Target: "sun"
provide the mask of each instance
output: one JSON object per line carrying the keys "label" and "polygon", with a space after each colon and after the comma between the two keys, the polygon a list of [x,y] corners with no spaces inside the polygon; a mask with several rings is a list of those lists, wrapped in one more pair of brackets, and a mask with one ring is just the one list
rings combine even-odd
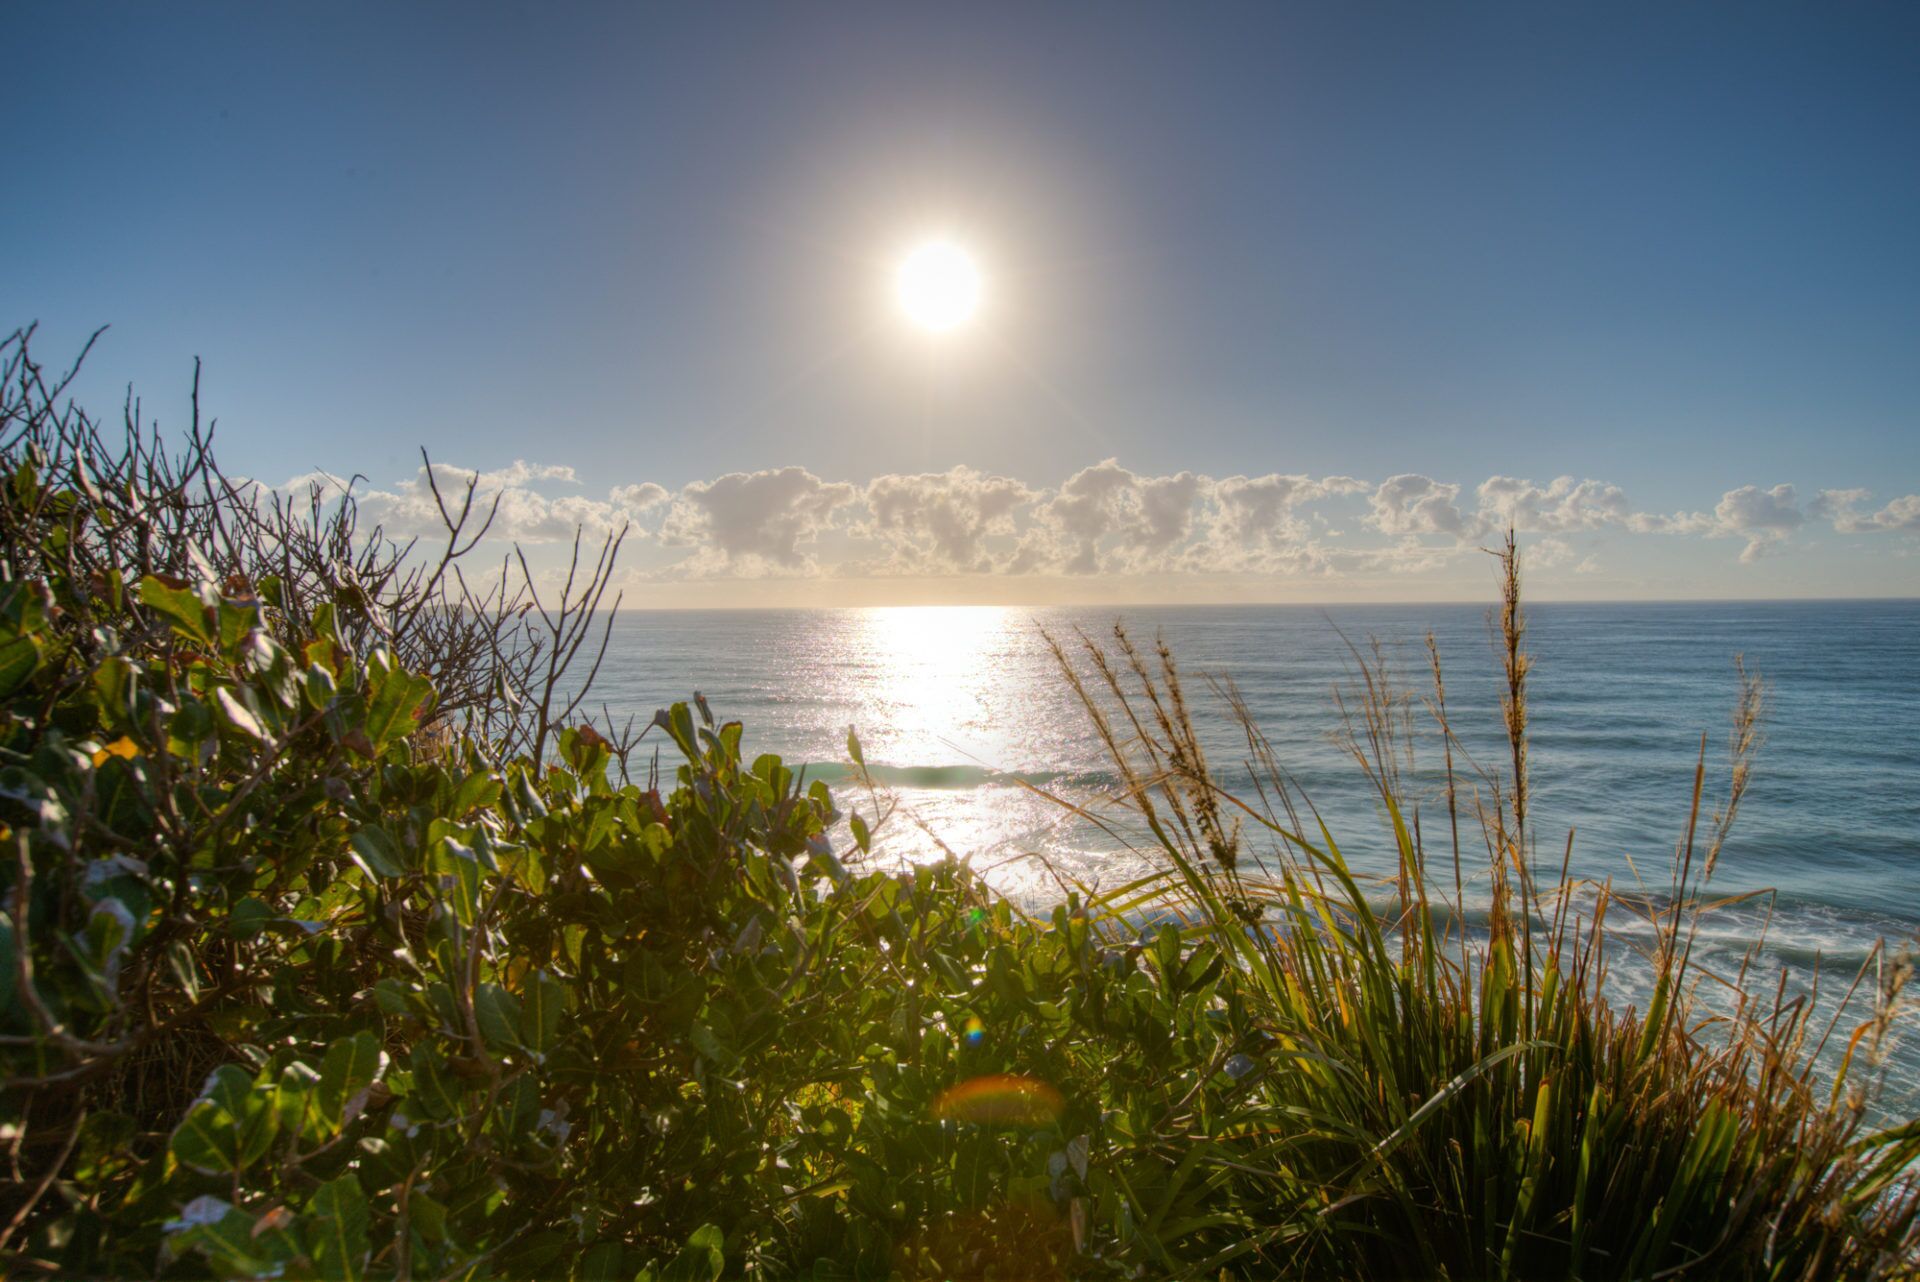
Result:
{"label": "sun", "polygon": [[900,263],[895,274],[895,296],[907,319],[927,331],[938,333],[950,332],[972,321],[979,309],[983,290],[981,274],[972,256],[950,240],[940,239],[920,243]]}

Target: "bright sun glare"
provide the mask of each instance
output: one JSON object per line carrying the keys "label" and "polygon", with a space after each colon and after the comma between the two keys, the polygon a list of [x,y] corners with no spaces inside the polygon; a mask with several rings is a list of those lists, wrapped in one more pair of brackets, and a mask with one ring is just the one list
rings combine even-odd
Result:
{"label": "bright sun glare", "polygon": [[931,332],[946,332],[962,326],[974,317],[981,301],[982,283],[978,268],[969,254],[951,241],[937,240],[918,245],[900,264],[895,277],[896,297],[906,316],[917,325]]}

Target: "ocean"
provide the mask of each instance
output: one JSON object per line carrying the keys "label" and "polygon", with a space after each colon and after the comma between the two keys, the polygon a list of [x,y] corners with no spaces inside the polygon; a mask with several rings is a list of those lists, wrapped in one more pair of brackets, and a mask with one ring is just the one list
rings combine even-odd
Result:
{"label": "ocean", "polygon": [[[1424,637],[1432,632],[1444,664],[1449,715],[1465,747],[1486,766],[1503,766],[1499,664],[1487,609],[1470,605],[1080,608],[946,607],[827,610],[622,611],[593,695],[619,721],[702,692],[719,719],[743,721],[748,752],[770,751],[833,782],[838,800],[872,818],[876,802],[849,785],[846,740],[851,727],[893,807],[874,844],[877,860],[914,862],[957,852],[1018,903],[1041,910],[1059,896],[1059,876],[1114,888],[1154,866],[1151,850],[1130,847],[1034,789],[1097,808],[1114,787],[1114,774],[1042,635],[1107,637],[1120,621],[1141,644],[1164,638],[1176,657],[1211,766],[1233,788],[1247,781],[1245,737],[1212,686],[1230,681],[1357,871],[1386,875],[1394,866],[1394,843],[1367,780],[1339,743],[1337,692],[1355,679],[1354,649],[1378,645],[1399,685],[1414,697],[1414,790],[1429,848],[1452,865],[1438,780],[1439,740],[1419,698],[1432,690]],[[1725,791],[1739,657],[1765,682],[1764,746],[1710,889],[1722,896],[1769,891],[1709,916],[1697,952],[1706,967],[1730,974],[1764,925],[1768,942],[1758,964],[1805,988],[1817,973],[1827,1006],[1883,938],[1894,949],[1920,932],[1920,601],[1540,604],[1527,607],[1533,829],[1543,881],[1556,874],[1572,831],[1571,876],[1662,891],[1687,823],[1696,762],[1706,735],[1707,808]],[[1909,1035],[1889,1063],[1889,1101],[1920,1103],[1920,1039]],[[1484,906],[1487,877],[1477,822],[1464,818],[1469,914]],[[1626,931],[1614,965],[1623,999],[1634,996],[1633,932]]]}

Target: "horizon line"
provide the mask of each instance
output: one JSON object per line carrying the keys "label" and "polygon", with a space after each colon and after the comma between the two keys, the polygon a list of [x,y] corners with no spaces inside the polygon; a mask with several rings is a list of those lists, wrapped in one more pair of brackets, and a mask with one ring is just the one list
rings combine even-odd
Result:
{"label": "horizon line", "polygon": [[[1431,599],[1276,601],[1133,601],[1109,603],[945,602],[850,605],[819,604],[727,605],[616,605],[607,607],[609,613],[676,613],[742,611],[786,612],[897,609],[1071,609],[1075,610],[1180,609],[1246,609],[1269,608],[1323,609],[1362,607],[1477,606],[1496,607],[1499,603],[1481,598],[1435,598]],[[1684,606],[1899,603],[1920,604],[1920,595],[1837,595],[1784,597],[1659,597],[1529,598],[1522,607],[1573,605],[1663,605]]]}

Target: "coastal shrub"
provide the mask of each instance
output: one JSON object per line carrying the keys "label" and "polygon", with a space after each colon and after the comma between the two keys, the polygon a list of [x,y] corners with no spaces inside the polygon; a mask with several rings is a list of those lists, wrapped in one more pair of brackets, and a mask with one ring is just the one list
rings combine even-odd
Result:
{"label": "coastal shrub", "polygon": [[[579,592],[543,602],[550,640],[536,665],[490,613],[466,615],[472,646],[452,674],[410,657],[465,597],[412,613],[338,568],[372,554],[323,514],[336,557],[267,556],[286,531],[217,542],[261,506],[199,453],[190,478],[132,461],[60,407],[18,341],[0,416],[0,1134],[11,1169],[0,1199],[0,1249],[13,1276],[503,1278],[1298,1276],[1876,1277],[1913,1271],[1916,1126],[1869,1129],[1849,1092],[1822,1093],[1798,1047],[1805,1016],[1757,1009],[1703,1028],[1684,948],[1717,830],[1707,817],[1700,870],[1678,872],[1655,1003],[1642,1014],[1603,1001],[1604,933],[1570,886],[1534,884],[1519,744],[1508,783],[1487,779],[1501,898],[1486,930],[1463,933],[1396,777],[1385,698],[1363,703],[1355,742],[1391,822],[1401,873],[1385,887],[1357,878],[1330,833],[1307,829],[1255,727],[1248,753],[1270,765],[1261,792],[1224,788],[1207,769],[1170,654],[1147,659],[1122,638],[1061,655],[1128,781],[1123,797],[1167,871],[1101,895],[1070,887],[1045,919],[1029,919],[956,860],[896,870],[871,853],[883,813],[850,735],[857,784],[838,797],[776,756],[745,757],[742,730],[696,699],[662,711],[638,738],[586,723],[560,657],[589,651],[614,542]],[[1512,579],[1509,726],[1524,735],[1524,665]],[[1896,993],[1855,1037],[1866,1063]]]}

